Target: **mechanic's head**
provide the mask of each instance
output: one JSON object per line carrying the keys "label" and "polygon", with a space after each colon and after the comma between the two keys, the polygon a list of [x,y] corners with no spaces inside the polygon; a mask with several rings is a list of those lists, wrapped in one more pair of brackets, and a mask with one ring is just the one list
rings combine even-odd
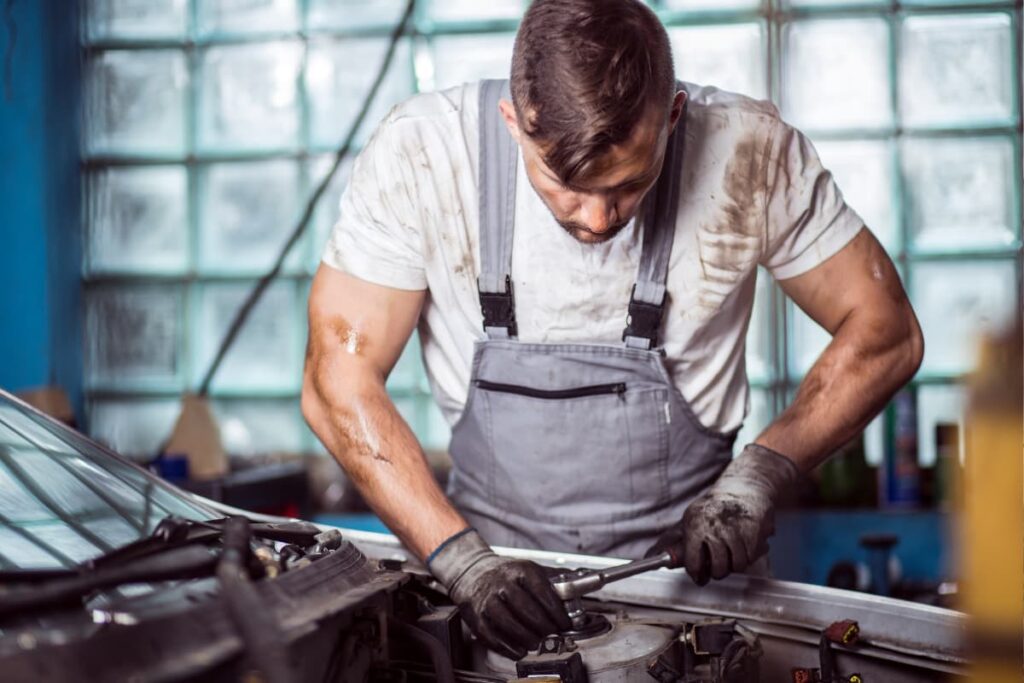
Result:
{"label": "mechanic's head", "polygon": [[500,109],[510,131],[521,147],[529,180],[561,226],[581,243],[596,243],[610,240],[638,212],[641,201],[659,176],[668,138],[682,111],[685,94],[677,91],[668,35],[655,14],[638,0],[535,0],[526,12],[516,38],[511,71],[512,102],[501,100]]}

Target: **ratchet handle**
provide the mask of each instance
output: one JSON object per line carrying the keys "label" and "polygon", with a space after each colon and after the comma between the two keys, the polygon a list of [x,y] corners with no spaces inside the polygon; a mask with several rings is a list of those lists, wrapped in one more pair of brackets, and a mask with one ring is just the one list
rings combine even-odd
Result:
{"label": "ratchet handle", "polygon": [[553,583],[554,590],[562,600],[571,600],[600,589],[608,583],[624,579],[649,571],[672,566],[673,557],[670,553],[666,552],[660,555],[604,569],[579,572],[572,576],[560,580],[556,579]]}

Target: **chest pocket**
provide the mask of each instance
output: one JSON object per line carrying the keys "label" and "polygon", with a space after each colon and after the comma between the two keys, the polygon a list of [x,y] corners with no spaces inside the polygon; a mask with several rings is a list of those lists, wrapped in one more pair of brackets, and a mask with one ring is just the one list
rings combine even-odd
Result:
{"label": "chest pocket", "polygon": [[486,466],[488,495],[502,508],[538,520],[561,524],[601,523],[628,519],[661,507],[668,501],[669,402],[668,389],[655,383],[635,382],[594,384],[552,389],[476,380],[476,407],[486,422],[490,446]]}

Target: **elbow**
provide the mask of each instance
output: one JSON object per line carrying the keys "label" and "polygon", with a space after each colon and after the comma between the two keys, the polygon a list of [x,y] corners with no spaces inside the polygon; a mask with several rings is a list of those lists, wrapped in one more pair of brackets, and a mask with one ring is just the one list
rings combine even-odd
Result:
{"label": "elbow", "polygon": [[322,359],[318,359],[315,355],[307,353],[300,394],[300,409],[304,419],[312,430],[320,436],[320,432],[323,428],[327,415],[331,412],[330,405],[338,399],[330,390],[330,382],[328,378],[328,369]]}
{"label": "elbow", "polygon": [[304,373],[300,395],[300,408],[302,416],[309,426],[312,428],[320,411],[321,403],[321,399],[319,393],[316,388],[315,383],[308,368]]}
{"label": "elbow", "polygon": [[908,329],[903,341],[901,359],[903,381],[906,382],[913,378],[921,366],[924,357],[925,343],[923,334],[918,321],[912,310],[908,310]]}

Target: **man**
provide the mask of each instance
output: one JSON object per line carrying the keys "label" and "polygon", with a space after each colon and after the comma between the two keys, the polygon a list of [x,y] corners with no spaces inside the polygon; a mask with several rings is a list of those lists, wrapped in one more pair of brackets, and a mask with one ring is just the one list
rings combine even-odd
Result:
{"label": "man", "polygon": [[[667,549],[697,582],[744,570],[764,552],[775,505],[799,475],[856,434],[918,367],[922,353],[921,333],[892,263],[858,216],[847,205],[805,137],[781,121],[773,105],[675,80],[668,38],[653,12],[635,0],[534,0],[517,34],[510,83],[491,81],[414,97],[387,116],[357,161],[310,297],[310,337],[302,401],[305,418],[383,520],[449,590],[475,632],[492,648],[514,658],[569,622],[541,567],[493,554],[490,544],[638,557]],[[733,442],[747,407],[744,345],[758,263],[766,267],[795,302],[834,336],[787,410],[733,460]],[[385,379],[418,322],[431,389],[453,426],[453,469],[447,497],[435,484],[416,439],[385,392]]]}

